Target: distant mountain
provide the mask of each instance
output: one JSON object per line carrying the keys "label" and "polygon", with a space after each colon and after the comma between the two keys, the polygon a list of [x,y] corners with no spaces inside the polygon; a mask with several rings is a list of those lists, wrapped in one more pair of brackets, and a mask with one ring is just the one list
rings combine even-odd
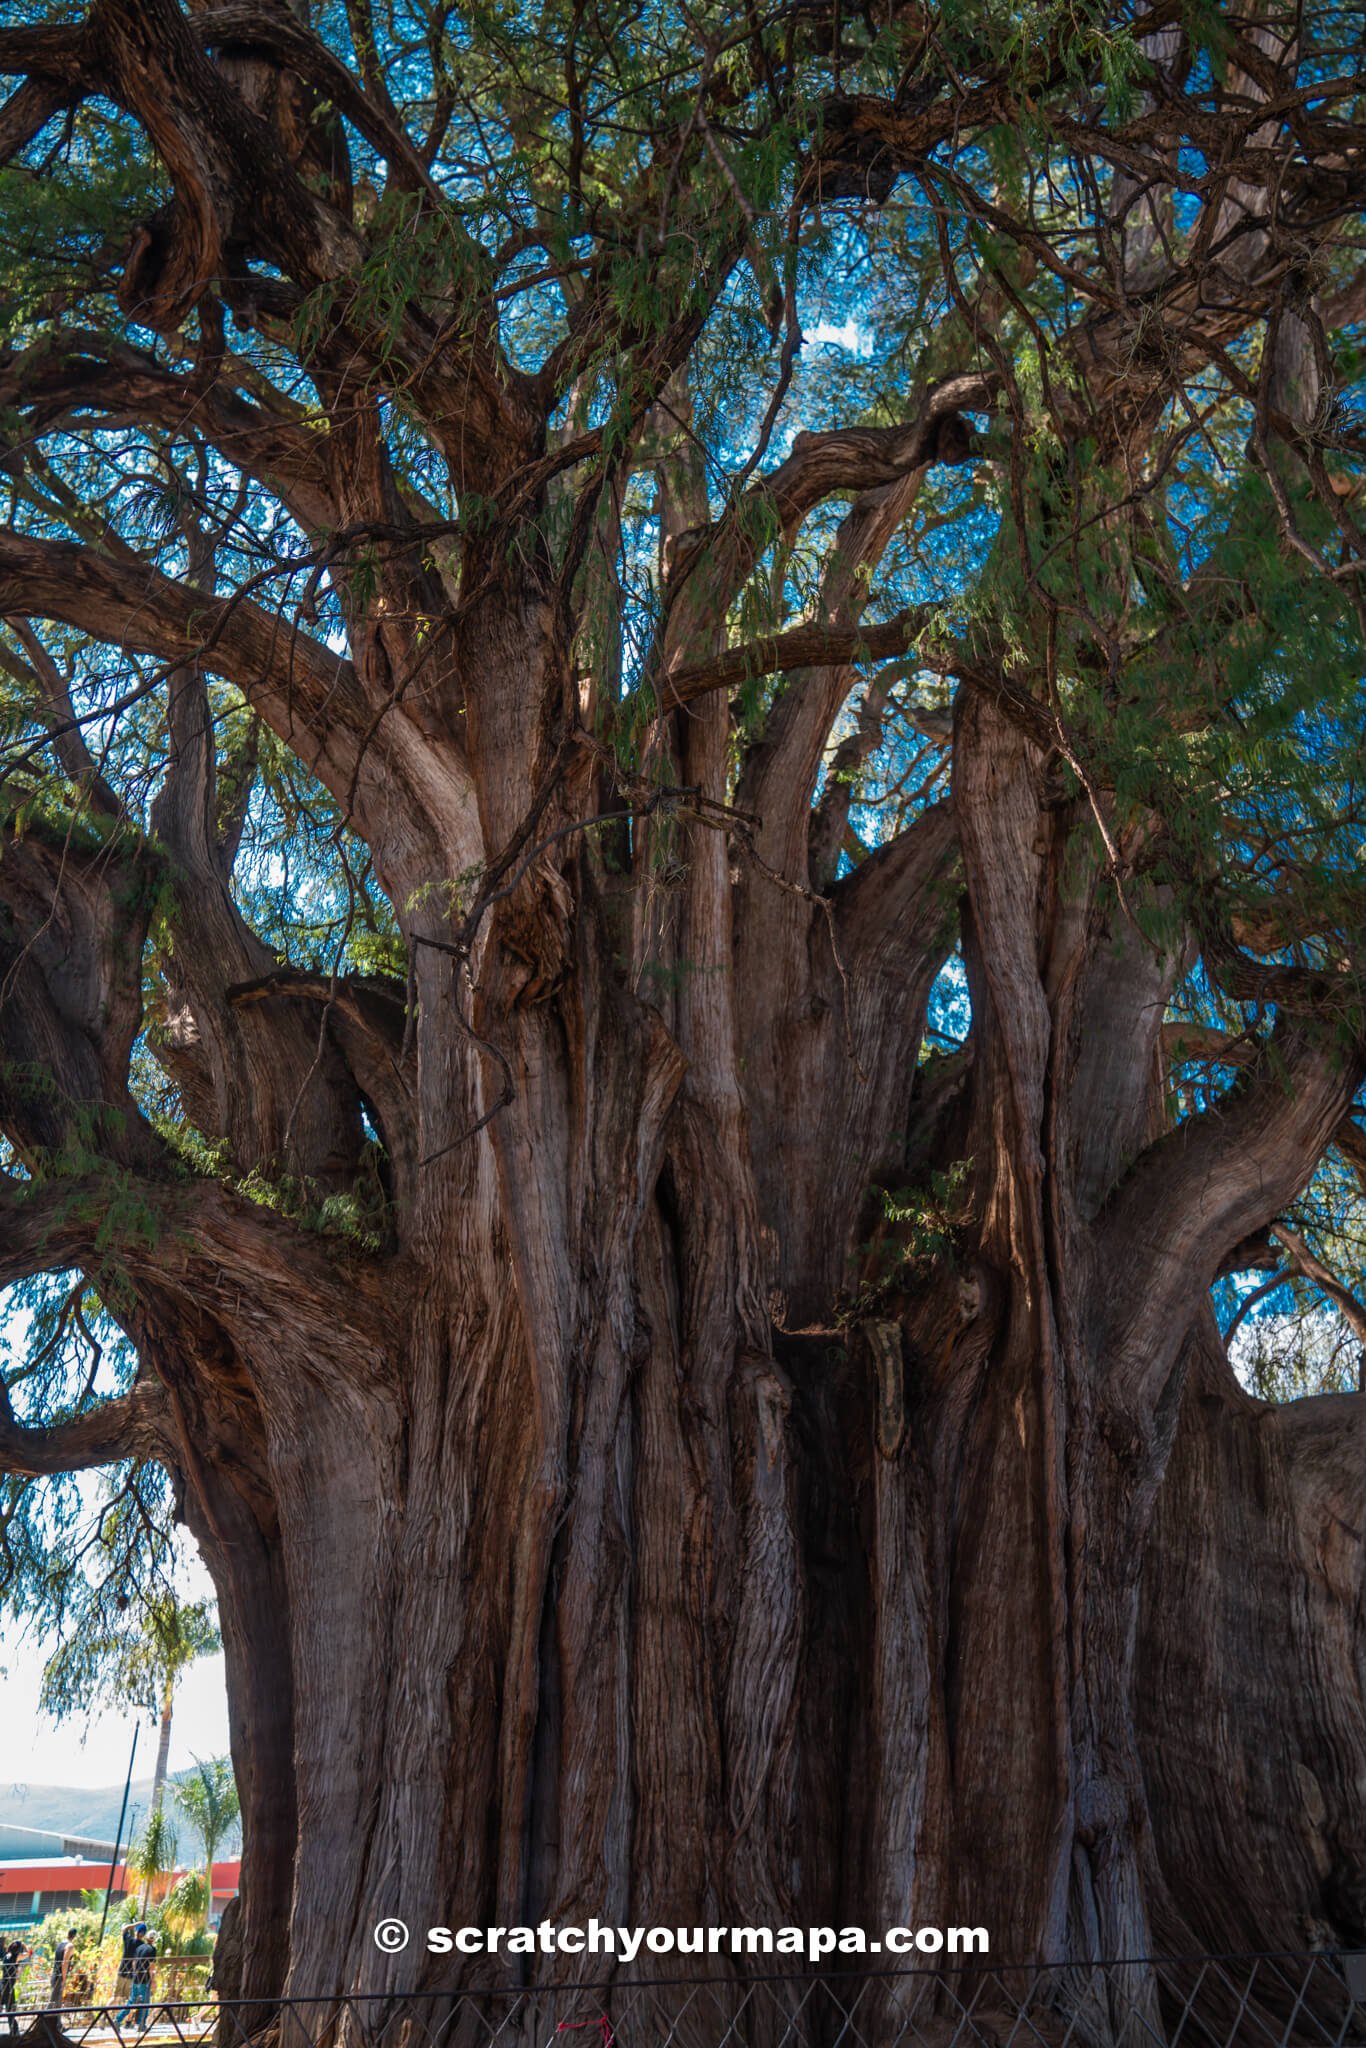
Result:
{"label": "distant mountain", "polygon": [[[123,1797],[123,1784],[98,1789],[7,1783],[0,1781],[0,1823],[28,1828],[43,1829],[110,1842],[114,1840]],[[145,1815],[150,1798],[152,1778],[134,1779],[129,1797],[129,1808]]]}
{"label": "distant mountain", "polygon": [[[115,1838],[123,1795],[122,1783],[97,1789],[0,1782],[0,1824],[35,1829],[50,1829],[69,1836],[81,1836],[112,1843]],[[133,1780],[129,1798],[129,1814],[135,1814],[139,1825],[147,1814],[153,1780],[150,1775]],[[180,1823],[185,1838],[181,1849],[189,1848],[191,1837],[187,1826]],[[190,1774],[172,1773],[172,1781]],[[235,1853],[235,1843],[226,1847],[226,1853]],[[178,1824],[181,1817],[172,1810]]]}

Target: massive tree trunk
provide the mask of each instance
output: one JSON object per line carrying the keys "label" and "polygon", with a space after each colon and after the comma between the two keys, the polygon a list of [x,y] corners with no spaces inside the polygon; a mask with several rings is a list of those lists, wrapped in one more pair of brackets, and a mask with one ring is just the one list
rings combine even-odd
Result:
{"label": "massive tree trunk", "polygon": [[[160,1426],[221,1598],[245,1816],[240,1993],[451,1984],[450,1956],[382,1956],[368,1932],[387,1913],[426,1926],[567,1924],[984,1926],[996,1957],[1082,1963],[1186,1940],[1270,1948],[1322,1924],[1351,1935],[1363,1729],[1355,1646],[1362,1477],[1353,1434],[1330,1421],[1239,1451],[1247,1411],[1200,1304],[1222,1252],[1280,1206],[1347,1110],[1362,1067],[1303,1029],[1199,1129],[1165,1130],[1160,1024],[1181,951],[1144,937],[1108,875],[1090,811],[1052,797],[1039,750],[977,693],[961,707],[953,792],[973,1014],[972,1051],[880,1087],[893,1046],[918,1037],[943,935],[955,839],[932,812],[909,849],[836,885],[828,913],[752,865],[743,871],[746,975],[697,971],[731,936],[724,838],[694,822],[671,1025],[607,971],[602,881],[576,841],[562,842],[489,917],[470,1017],[446,952],[419,947],[416,1054],[404,1052],[398,1007],[385,1055],[418,1102],[419,1135],[392,1152],[445,1158],[415,1178],[389,1259],[306,1251],[237,1202],[201,1193],[129,1267],[148,1293],[143,1345],[170,1400]],[[786,949],[771,1063],[734,1061],[736,990]],[[901,889],[929,910],[902,931],[899,975],[861,937],[872,895]],[[1292,1669],[1318,1659],[1301,1739],[1284,1724]],[[1292,1881],[1276,1793],[1305,1815],[1305,1849]],[[1239,1797],[1231,1756],[1263,1757],[1269,1798]],[[533,1957],[527,1973],[601,1975],[602,1960]],[[870,1221],[880,1186],[906,1189],[899,1230]],[[1092,2037],[1121,2022],[1076,1978]],[[929,1250],[912,1205],[952,1211]],[[465,1056],[470,1034],[499,1029],[501,1058]],[[807,1093],[767,1093],[787,1054]],[[795,1161],[781,1200],[773,1192],[789,1118]],[[1284,1648],[1253,1687],[1254,1643]],[[662,1974],[717,1966],[670,1956]]]}
{"label": "massive tree trunk", "polygon": [[1135,1718],[1153,1822],[1154,1920],[1159,1939],[1172,1952],[1294,1951],[1366,1944],[1363,1789],[1358,1767],[1366,1718],[1361,1679],[1361,1433],[1366,1412],[1358,1396],[1328,1396],[1279,1408],[1256,1401],[1230,1380],[1217,1334],[1206,1319],[1191,1334],[1180,1424],[1145,1563],[1135,1689]]}
{"label": "massive tree trunk", "polygon": [[[788,965],[764,1060],[735,1061],[737,974],[701,971],[733,945],[725,838],[693,822],[671,1026],[609,971],[602,879],[574,840],[541,857],[486,924],[473,1007],[445,950],[418,947],[416,1049],[404,1051],[401,1005],[379,1057],[417,1120],[393,1158],[445,1156],[411,1178],[392,1255],[332,1254],[213,1189],[172,1189],[152,1242],[124,1253],[144,1301],[136,1331],[166,1401],[156,1425],[220,1594],[244,1817],[240,1993],[452,1984],[450,1956],[382,1956],[368,1931],[385,1914],[428,1925],[733,1925],[982,1925],[997,1957],[1085,1962],[1186,1939],[1271,1948],[1320,1923],[1354,1937],[1365,1737],[1355,1637],[1364,1482],[1351,1428],[1250,1413],[1201,1323],[1203,1292],[1226,1249],[1280,1207],[1347,1110],[1362,1067],[1288,1028],[1280,1063],[1250,1075],[1204,1130],[1163,1132],[1160,1018],[1180,961],[1128,923],[1085,806],[1050,804],[1039,751],[979,694],[961,709],[953,796],[973,1007],[972,1057],[897,1075],[892,1049],[918,1037],[940,950],[953,835],[930,813],[915,846],[836,885],[829,914],[751,865],[742,880],[745,947]],[[953,1209],[938,1247],[869,1220],[881,1186],[933,1203]],[[930,911],[903,917],[897,975],[861,930],[873,894],[902,888]],[[602,1960],[532,1957],[528,1973],[601,1975]],[[1299,1735],[1285,1720],[1300,1660],[1314,1662]],[[1230,1758],[1261,1758],[1265,1796],[1240,1795]],[[177,959],[196,1009],[194,948],[182,932]],[[717,1966],[670,1956],[663,1974]]]}
{"label": "massive tree trunk", "polygon": [[[575,194],[562,335],[533,374],[504,342],[501,273],[551,232],[530,228],[489,255],[408,135],[357,7],[353,72],[293,11],[99,0],[85,25],[15,31],[0,55],[29,67],[0,139],[24,149],[58,108],[101,95],[155,152],[174,197],[135,228],[116,302],[156,349],[73,327],[3,359],[0,395],[33,442],[132,420],[177,482],[142,554],[49,484],[0,536],[0,659],[28,705],[0,845],[0,1283],[74,1267],[97,1286],[138,1352],[133,1384],[60,1413],[0,1410],[4,1467],[35,1478],[135,1456],[161,1462],[218,1590],[243,1828],[242,1896],[219,1972],[223,1991],[263,2000],[612,1975],[604,1955],[427,1952],[425,1929],[602,1923],[690,1930],[684,1953],[641,1952],[635,1974],[741,1976],[691,1929],[848,1926],[875,1948],[889,1927],[982,1927],[995,1960],[1049,1967],[1048,1996],[1098,2048],[1161,2016],[1156,1949],[1363,1940],[1362,1396],[1273,1412],[1239,1390],[1209,1298],[1341,1144],[1366,1067],[1351,908],[1287,930],[1285,872],[1266,884],[1241,813],[1191,854],[1179,801],[1237,781],[1216,744],[1243,728],[1235,667],[1264,624],[1238,521],[1337,590],[1303,495],[1338,501],[1316,440],[1325,327],[1256,209],[1284,205],[1297,276],[1326,236],[1310,173],[1351,158],[1336,129],[1287,122],[1238,186],[1211,171],[1204,226],[1172,254],[1172,166],[1207,118],[1173,70],[1122,132],[1083,130],[1105,171],[1090,310],[1037,357],[1048,435],[997,332],[1031,280],[1043,232],[968,191],[964,218],[1017,241],[1018,272],[966,299],[942,244],[951,307],[896,416],[768,443],[800,340],[793,282],[764,304],[790,344],[760,443],[715,505],[691,412],[688,359],[744,260],[768,276],[729,147],[738,76],[706,55],[695,114],[604,220]],[[813,207],[880,200],[1083,75],[1061,50],[1027,83],[972,38],[953,64],[911,37],[895,100],[827,93],[815,121],[756,29],[786,165],[792,268]],[[1226,508],[1237,546],[1182,566],[1143,508],[1162,482],[1159,423],[1211,365],[1255,416],[1266,481]],[[1009,509],[969,602],[863,617],[923,494],[990,459],[965,414],[992,420]],[[299,777],[298,831],[348,907],[329,960],[273,927],[238,859],[264,744]],[[908,708],[935,761],[875,846],[854,831],[851,782]],[[90,749],[43,631],[162,666],[115,704],[97,671],[106,754]],[[1223,1020],[1197,1102],[1172,1089],[1163,1023],[1181,988]],[[1243,141],[1292,57],[1261,35],[1224,111]],[[387,166],[400,232],[371,246],[343,129]],[[933,989],[956,947],[967,979],[965,1042],[931,1052]],[[626,525],[650,523],[648,630],[627,633]],[[308,546],[248,577],[241,505]],[[358,903],[385,917],[394,973],[350,971]],[[786,580],[804,522],[839,497],[818,578]],[[656,311],[638,331],[617,265],[634,240]],[[789,626],[731,643],[760,585]],[[117,719],[148,699],[158,710],[129,767]],[[907,672],[953,686],[953,708],[896,698]],[[399,1957],[370,1940],[387,1915],[415,1930]],[[149,1109],[151,1059],[174,1087],[174,1117]],[[1143,62],[1175,66],[1176,29],[1161,29]],[[1260,383],[1229,365],[1255,339]]]}

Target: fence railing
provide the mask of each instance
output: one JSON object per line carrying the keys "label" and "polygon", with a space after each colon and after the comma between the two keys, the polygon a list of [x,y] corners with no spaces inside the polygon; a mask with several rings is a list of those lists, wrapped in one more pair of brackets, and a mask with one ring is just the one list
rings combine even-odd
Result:
{"label": "fence railing", "polygon": [[[100,2006],[117,1995],[121,2003],[126,1993],[127,1980],[118,1980],[118,1958],[103,1956],[96,1965],[74,1961],[68,1972],[62,2004],[74,2011]],[[166,1987],[168,1995],[180,1998],[204,1992],[214,1964],[211,1953],[191,1956],[169,1955],[159,1957],[155,1966],[157,1981]],[[48,2006],[51,1964],[41,1956],[21,1965],[16,1988],[16,2003],[20,2009]]]}
{"label": "fence railing", "polygon": [[51,2010],[36,2002],[12,2014],[12,2024],[36,2045],[146,2043],[152,2048],[400,2048],[1337,2048],[1366,2041],[1366,1955],[1311,1954],[1173,1957],[1045,1967],[984,1964],[863,1974],[709,1977],[442,1992],[426,1991],[267,2001],[220,2000],[201,1984],[155,1983],[146,2007],[120,2017],[112,2000]]}

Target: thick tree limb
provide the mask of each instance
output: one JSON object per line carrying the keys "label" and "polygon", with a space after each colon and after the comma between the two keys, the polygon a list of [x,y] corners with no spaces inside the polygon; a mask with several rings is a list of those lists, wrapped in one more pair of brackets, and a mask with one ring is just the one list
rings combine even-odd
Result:
{"label": "thick tree limb", "polygon": [[6,164],[36,136],[52,117],[69,102],[70,91],[60,83],[33,76],[25,81],[0,105],[0,164]]}
{"label": "thick tree limb", "polygon": [[904,611],[891,620],[871,625],[806,625],[720,653],[710,661],[694,663],[674,671],[660,686],[661,705],[665,710],[686,705],[718,689],[730,689],[767,674],[789,670],[886,659],[907,653],[935,616],[934,607],[918,606]]}
{"label": "thick tree limb", "polygon": [[171,1450],[170,1411],[163,1391],[155,1382],[139,1381],[128,1394],[107,1400],[83,1415],[49,1427],[24,1425],[0,1411],[0,1472],[34,1478],[89,1469],[135,1457],[157,1457]]}
{"label": "thick tree limb", "polygon": [[350,1073],[377,1119],[394,1171],[397,1195],[401,1202],[410,1194],[416,1162],[417,1123],[415,1062],[404,1047],[406,1002],[403,987],[378,979],[349,975],[330,976],[291,970],[278,970],[256,981],[233,985],[226,990],[227,1002],[242,1010],[292,997],[316,1016],[321,1005]]}
{"label": "thick tree limb", "polygon": [[1165,1023],[1162,1028],[1162,1045],[1164,1056],[1170,1065],[1196,1061],[1245,1067],[1258,1056],[1258,1043],[1252,1036],[1236,1036],[1214,1027],[1181,1021]]}
{"label": "thick tree limb", "polygon": [[[181,884],[176,935],[161,962],[168,1026],[162,1057],[181,1085],[190,1118],[208,1135],[226,1140],[239,1172],[285,1170],[342,1190],[354,1183],[362,1140],[357,1095],[328,1037],[288,1005],[238,1013],[225,996],[227,983],[261,975],[272,964],[272,950],[245,920],[230,888],[230,872],[218,830],[218,768],[215,723],[205,679],[196,664],[186,664],[170,677],[166,703],[168,758],[162,786],[151,808],[152,831],[167,850]],[[211,556],[198,536],[191,537],[191,559],[202,586],[213,577]]]}
{"label": "thick tree limb", "polygon": [[82,1198],[82,1184],[68,1183],[37,1186],[8,1177],[0,1195],[0,1287],[7,1287],[18,1281],[79,1264],[92,1254],[96,1225],[91,1207]]}
{"label": "thick tree limb", "polygon": [[344,275],[363,259],[363,245],[355,232],[305,186],[266,123],[252,112],[199,48],[188,18],[169,0],[95,0],[86,25],[90,52],[112,95],[140,121],[170,174],[175,191],[172,219],[133,244],[125,269],[121,297],[143,324],[168,331],[176,328],[218,277],[229,243],[259,248],[306,286]]}
{"label": "thick tree limb", "polygon": [[131,567],[78,544],[0,530],[0,615],[49,618],[76,627],[90,636],[175,663],[194,659],[233,682],[331,790],[345,801],[359,764],[359,738],[371,723],[352,664],[246,598],[217,599],[188,589],[149,566]]}
{"label": "thick tree limb", "polygon": [[26,74],[48,80],[84,85],[89,82],[83,28],[70,23],[48,22],[0,29],[0,74],[16,75]]}
{"label": "thick tree limb", "polygon": [[1115,1357],[1117,1379],[1134,1397],[1168,1371],[1174,1331],[1179,1337],[1190,1302],[1204,1294],[1231,1245],[1276,1217],[1303,1187],[1345,1116],[1366,1069],[1361,1046],[1344,1047],[1324,1025],[1284,1015],[1270,1043],[1230,1093],[1147,1148],[1098,1223],[1098,1253],[1115,1277],[1107,1347]]}
{"label": "thick tree limb", "polygon": [[1362,1187],[1366,1192],[1366,1132],[1353,1116],[1348,1115],[1335,1129],[1333,1142],[1342,1156],[1354,1170]]}
{"label": "thick tree limb", "polygon": [[377,1357],[382,1351],[381,1301],[384,1286],[394,1284],[395,1265],[368,1259],[352,1244],[341,1259],[335,1242],[255,1203],[219,1181],[164,1167],[160,1175],[114,1166],[110,1172],[0,1184],[0,1288],[40,1273],[79,1268],[94,1270],[113,1259],[135,1292],[146,1290],[166,1300],[182,1294],[228,1326],[238,1319],[253,1327],[304,1302],[321,1330],[344,1300],[347,1317],[357,1316]]}
{"label": "thick tree limb", "polygon": [[104,1120],[99,1142],[124,1166],[145,1164],[156,1143],[127,1095],[130,1051],[141,1020],[141,965],[156,864],[134,832],[117,828],[112,838],[38,817],[21,834],[10,825],[0,837],[0,1116],[25,1145],[57,1151],[90,1149],[90,1116]]}
{"label": "thick tree limb", "polygon": [[686,583],[696,574],[703,576],[707,604],[719,615],[776,532],[789,534],[822,499],[843,491],[864,491],[895,482],[907,473],[937,460],[964,461],[971,443],[959,413],[982,409],[992,402],[996,379],[973,373],[948,379],[929,395],[918,418],[902,427],[860,428],[797,435],[788,458],[750,488],[724,518],[707,528],[683,533],[670,552],[668,567],[669,604],[676,604]]}
{"label": "thick tree limb", "polygon": [[319,435],[246,399],[220,374],[206,386],[196,377],[179,377],[159,363],[151,353],[94,332],[75,330],[50,334],[39,347],[0,354],[0,405],[22,410],[35,435],[52,430],[72,417],[92,416],[110,422],[129,418],[175,432],[191,429],[238,469],[266,484],[307,531],[321,530],[336,522],[336,509]]}
{"label": "thick tree limb", "polygon": [[445,203],[423,160],[392,111],[366,92],[349,68],[290,11],[269,9],[250,0],[221,0],[192,16],[192,31],[206,50],[230,44],[260,49],[299,75],[308,84],[316,88],[364,137],[387,162],[391,178],[404,187],[426,191],[439,206]]}
{"label": "thick tree limb", "polygon": [[[837,660],[820,662],[800,672],[773,705],[761,736],[750,750],[741,781],[742,803],[761,818],[760,845],[765,858],[791,879],[808,879],[812,871],[812,802],[823,754],[852,682],[848,668]],[[924,465],[908,470],[899,480],[858,495],[842,522],[822,583],[819,602],[820,623],[829,631],[859,630],[872,576],[892,538],[912,510],[927,471]]]}
{"label": "thick tree limb", "polygon": [[838,931],[849,962],[869,971],[878,963],[888,974],[903,974],[912,955],[912,932],[918,935],[920,945],[934,947],[933,933],[949,930],[957,907],[957,820],[951,799],[946,798],[924,810],[908,827],[873,853],[834,887],[832,898]]}
{"label": "thick tree limb", "polygon": [[1270,1235],[1286,1249],[1294,1266],[1336,1305],[1359,1340],[1366,1345],[1366,1308],[1357,1297],[1312,1251],[1298,1231],[1281,1218],[1270,1227]]}
{"label": "thick tree limb", "polygon": [[44,705],[57,731],[52,750],[61,768],[73,783],[84,790],[92,807],[111,819],[121,816],[123,807],[114,791],[105,780],[87,746],[71,702],[66,683],[50,653],[26,621],[13,618],[10,626],[28,658],[28,664],[11,657],[7,649],[0,644],[0,667],[33,690],[35,701]]}
{"label": "thick tree limb", "polygon": [[[1261,1052],[1259,1042],[1251,1032],[1235,1035],[1207,1026],[1181,1022],[1164,1024],[1162,1036],[1164,1056],[1171,1065],[1197,1061],[1205,1064],[1244,1068],[1254,1063]],[[1331,1145],[1354,1171],[1366,1191],[1366,1131],[1349,1113],[1332,1130]]]}

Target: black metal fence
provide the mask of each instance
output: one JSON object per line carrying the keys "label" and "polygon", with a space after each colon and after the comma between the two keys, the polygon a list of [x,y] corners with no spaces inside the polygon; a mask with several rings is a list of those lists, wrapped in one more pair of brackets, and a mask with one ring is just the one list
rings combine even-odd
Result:
{"label": "black metal fence", "polygon": [[111,2004],[48,2010],[34,2006],[0,2016],[35,2048],[63,2048],[63,2043],[181,2048],[1331,2048],[1366,2040],[1366,1955],[1311,1954],[1170,1957],[1078,1966],[1024,1967],[984,1964],[875,1973],[675,1978],[588,1984],[263,2001],[222,2001],[211,1993],[156,1987],[146,2009],[121,2015]]}

